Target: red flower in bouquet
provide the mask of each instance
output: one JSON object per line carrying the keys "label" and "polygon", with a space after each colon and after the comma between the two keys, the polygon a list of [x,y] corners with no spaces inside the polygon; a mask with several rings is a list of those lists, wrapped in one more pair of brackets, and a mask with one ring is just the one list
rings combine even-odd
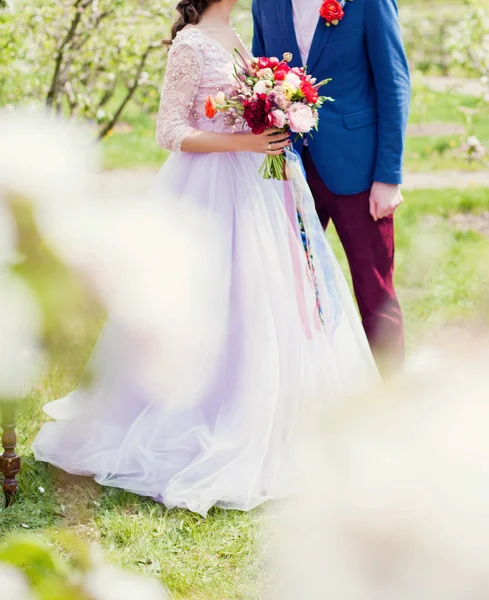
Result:
{"label": "red flower in bouquet", "polygon": [[338,0],[325,0],[322,5],[320,9],[320,16],[326,20],[326,25],[330,26],[331,24],[336,25],[343,19],[344,13],[343,8],[341,4]]}
{"label": "red flower in bouquet", "polygon": [[261,57],[257,59],[258,61],[258,70],[262,70],[267,68],[274,69],[278,66],[280,62],[278,58],[274,57],[269,58],[267,57]]}
{"label": "red flower in bouquet", "polygon": [[276,81],[284,81],[286,77],[291,71],[291,69],[287,63],[283,62],[278,65],[274,72],[274,76]]}
{"label": "red flower in bouquet", "polygon": [[216,103],[214,99],[210,96],[206,98],[205,107],[205,113],[207,118],[212,119],[214,118],[217,113]]}
{"label": "red flower in bouquet", "polygon": [[303,80],[300,88],[306,99],[308,103],[313,104],[317,104],[319,97],[319,93],[317,89],[313,86],[311,82],[307,80]]}
{"label": "red flower in bouquet", "polygon": [[244,104],[244,119],[254,134],[259,135],[263,133],[266,129],[272,126],[273,118],[271,114],[272,109],[272,105],[266,94],[258,94],[256,97],[250,100],[246,100]]}

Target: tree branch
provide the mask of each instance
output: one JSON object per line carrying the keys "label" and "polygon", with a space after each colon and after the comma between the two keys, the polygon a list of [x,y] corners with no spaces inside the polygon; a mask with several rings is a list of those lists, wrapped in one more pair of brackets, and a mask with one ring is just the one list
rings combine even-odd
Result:
{"label": "tree branch", "polygon": [[96,138],[96,142],[101,141],[114,127],[129,102],[133,96],[138,87],[140,78],[147,60],[151,52],[161,46],[161,44],[151,43],[146,49],[142,56],[132,85],[128,87],[127,93],[109,123],[104,127]]}
{"label": "tree branch", "polygon": [[76,0],[73,6],[75,10],[75,14],[73,18],[69,29],[65,37],[61,43],[55,60],[55,67],[50,87],[46,97],[46,105],[51,108],[60,87],[59,75],[65,54],[65,49],[72,41],[75,35],[83,14],[83,12],[89,5],[93,3],[93,0]]}
{"label": "tree branch", "polygon": [[483,75],[489,75],[489,68],[482,64],[475,53],[471,50],[469,50],[469,55],[476,69],[478,69],[482,76]]}

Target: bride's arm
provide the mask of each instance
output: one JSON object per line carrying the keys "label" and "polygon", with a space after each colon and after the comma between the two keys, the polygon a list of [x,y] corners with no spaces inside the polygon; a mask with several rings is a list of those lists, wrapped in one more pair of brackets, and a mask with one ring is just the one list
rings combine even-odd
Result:
{"label": "bride's arm", "polygon": [[237,134],[208,132],[195,129],[190,125],[190,115],[199,86],[202,74],[202,58],[191,45],[181,44],[174,48],[170,49],[157,122],[156,135],[157,142],[160,147],[174,152],[210,153],[217,152],[231,152],[244,151],[264,153],[271,155],[279,155],[288,144],[288,136],[276,129],[272,129],[259,136],[248,133]]}

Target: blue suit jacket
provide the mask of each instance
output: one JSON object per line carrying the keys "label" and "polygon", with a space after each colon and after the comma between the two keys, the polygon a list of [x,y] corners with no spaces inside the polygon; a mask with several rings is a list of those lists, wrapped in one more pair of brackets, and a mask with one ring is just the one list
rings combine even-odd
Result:
{"label": "blue suit jacket", "polygon": [[[402,183],[402,160],[410,97],[410,76],[401,37],[396,0],[356,0],[345,3],[343,20],[336,26],[327,27],[324,20],[319,18],[308,61],[308,71],[319,80],[333,78],[321,93],[334,98],[335,102],[325,104],[321,110],[319,130],[308,143],[313,161],[327,187],[334,193],[342,195],[356,194],[369,189],[374,181],[395,184]],[[281,57],[285,51],[294,55],[292,66],[301,66],[301,58],[293,23],[292,0],[253,0],[254,33],[253,52],[255,56]],[[301,152],[302,141],[295,148]]]}

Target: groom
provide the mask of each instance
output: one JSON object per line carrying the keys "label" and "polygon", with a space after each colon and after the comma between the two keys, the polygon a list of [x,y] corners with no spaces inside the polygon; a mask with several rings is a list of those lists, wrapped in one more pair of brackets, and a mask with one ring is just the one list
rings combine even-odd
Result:
{"label": "groom", "polygon": [[257,56],[282,56],[285,51],[293,53],[292,67],[307,64],[308,72],[319,80],[333,78],[323,92],[334,99],[335,103],[326,103],[321,111],[319,131],[304,144],[300,142],[294,146],[302,155],[304,165],[319,217],[324,227],[333,222],[346,252],[350,267],[356,296],[364,327],[372,348],[381,365],[397,366],[402,362],[404,342],[402,315],[393,284],[394,254],[394,236],[393,213],[401,201],[402,159],[410,96],[410,77],[400,33],[396,0],[347,0],[345,4],[336,0],[253,0],[254,33],[253,54]]}

